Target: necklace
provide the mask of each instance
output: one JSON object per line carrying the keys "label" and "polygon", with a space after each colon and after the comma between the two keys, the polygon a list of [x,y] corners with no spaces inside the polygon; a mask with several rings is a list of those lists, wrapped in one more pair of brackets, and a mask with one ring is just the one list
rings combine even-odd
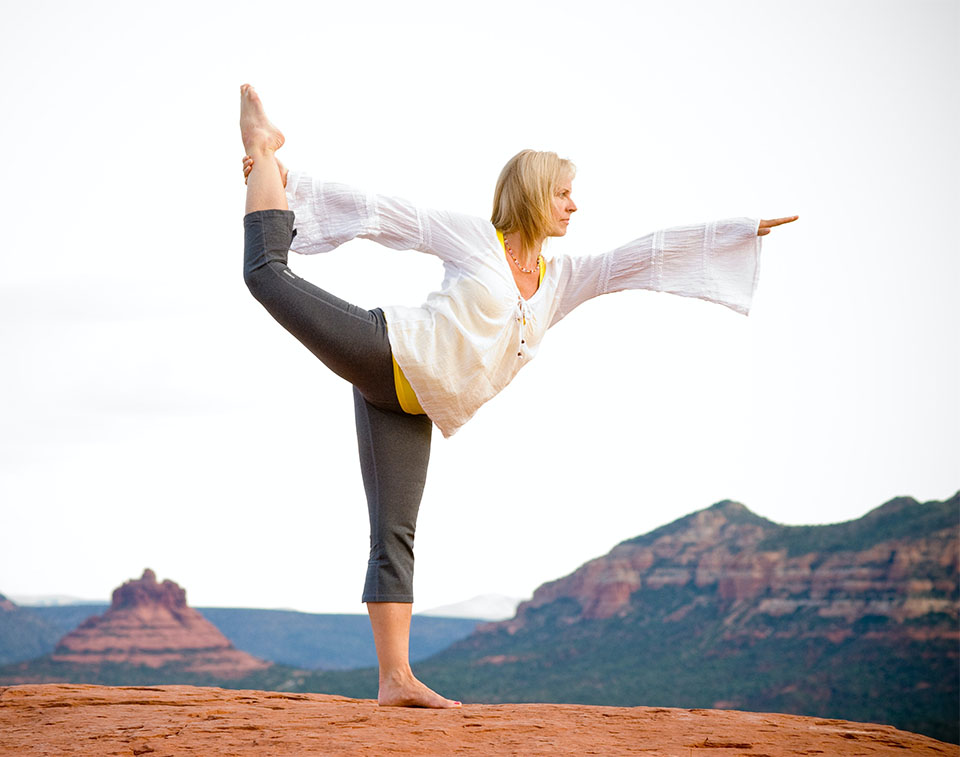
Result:
{"label": "necklace", "polygon": [[529,269],[522,266],[513,251],[509,243],[504,235],[504,244],[507,252],[513,260],[519,270],[525,273],[533,273],[539,270],[539,265],[541,257],[539,254],[535,263],[535,269]]}

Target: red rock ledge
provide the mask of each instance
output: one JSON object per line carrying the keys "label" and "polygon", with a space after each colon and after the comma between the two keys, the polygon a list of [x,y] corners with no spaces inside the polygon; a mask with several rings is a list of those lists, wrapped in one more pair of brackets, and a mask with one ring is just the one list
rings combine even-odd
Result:
{"label": "red rock ledge", "polygon": [[848,755],[960,755],[960,747],[885,726],[789,715],[717,710],[693,710],[640,707],[629,708],[547,704],[465,705],[462,710],[437,711],[378,707],[375,702],[324,695],[175,686],[139,687],[45,684],[0,688],[0,755],[111,755],[161,757],[169,755],[394,755],[657,755],[683,757],[822,755],[829,757]]}

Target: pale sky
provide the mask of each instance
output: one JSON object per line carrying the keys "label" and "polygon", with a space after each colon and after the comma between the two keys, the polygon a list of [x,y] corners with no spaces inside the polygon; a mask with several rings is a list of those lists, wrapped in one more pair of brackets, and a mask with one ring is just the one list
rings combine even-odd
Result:
{"label": "pale sky", "polygon": [[[191,604],[360,613],[368,534],[348,385],[332,375],[274,322],[246,291],[241,276],[243,195],[238,118],[239,84],[252,81],[288,142],[280,154],[291,167],[425,205],[488,216],[495,178],[506,159],[525,147],[553,150],[577,163],[576,213],[566,238],[551,242],[546,253],[596,254],[662,227],[734,216],[802,216],[765,238],[758,294],[749,318],[705,302],[646,292],[621,293],[589,301],[548,334],[536,359],[450,441],[436,431],[417,537],[416,611],[494,592],[522,598],[622,541],[723,499],[736,499],[764,517],[792,525],[853,519],[897,495],[943,500],[960,487],[960,322],[957,220],[960,207],[960,3],[923,0],[797,2],[388,2],[364,3],[235,3],[5,2],[0,49],[5,101],[0,136],[7,147],[0,191],[5,229],[0,280],[0,424],[0,592],[9,595],[66,594],[96,600],[148,566],[185,587]],[[363,307],[418,303],[440,283],[442,268],[432,257],[355,241],[327,255],[292,260],[298,274]]]}

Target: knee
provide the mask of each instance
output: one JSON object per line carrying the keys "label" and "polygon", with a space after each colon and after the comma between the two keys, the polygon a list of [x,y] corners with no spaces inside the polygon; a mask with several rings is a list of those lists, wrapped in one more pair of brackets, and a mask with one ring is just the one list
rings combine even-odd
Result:
{"label": "knee", "polygon": [[260,299],[258,295],[263,289],[264,279],[264,274],[266,271],[266,266],[254,267],[245,264],[243,272],[243,276],[244,282],[250,292],[255,298]]}
{"label": "knee", "polygon": [[266,297],[266,285],[265,274],[269,274],[266,265],[255,269],[245,265],[243,273],[244,282],[248,290],[255,299],[262,303]]}
{"label": "knee", "polygon": [[384,529],[377,538],[372,533],[370,556],[367,565],[367,574],[363,598],[364,602],[390,601],[395,602],[413,602],[413,577],[414,571],[413,538],[412,532],[398,529]]}
{"label": "knee", "polygon": [[263,211],[247,214],[244,218],[244,280],[252,294],[259,300],[266,291],[273,288],[277,277],[268,269],[274,266],[286,268],[287,252],[296,233],[293,228],[294,218],[292,211]]}
{"label": "knee", "polygon": [[395,524],[370,533],[370,559],[385,559],[389,561],[398,560],[412,560],[415,531],[415,526],[411,524]]}
{"label": "knee", "polygon": [[272,302],[277,301],[282,295],[283,286],[278,274],[282,275],[287,268],[284,264],[273,262],[255,266],[245,265],[243,273],[244,282],[252,296],[266,307]]}

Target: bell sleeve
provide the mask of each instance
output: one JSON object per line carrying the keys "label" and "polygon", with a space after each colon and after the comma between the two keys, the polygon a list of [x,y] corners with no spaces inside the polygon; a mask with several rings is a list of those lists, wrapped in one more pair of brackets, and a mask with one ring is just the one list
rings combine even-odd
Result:
{"label": "bell sleeve", "polygon": [[289,207],[295,213],[297,234],[291,247],[292,251],[302,254],[326,253],[355,238],[369,239],[392,249],[421,251],[436,255],[445,261],[458,261],[470,256],[478,237],[483,238],[485,224],[481,219],[456,213],[418,208],[404,199],[368,193],[344,184],[319,181],[299,172],[289,171],[286,191]]}
{"label": "bell sleeve", "polygon": [[579,258],[563,257],[555,308],[550,323],[551,327],[583,302],[599,295],[631,289],[643,289],[702,299],[728,307],[746,316],[749,312],[758,280],[761,237],[757,236],[760,220],[748,218],[734,218],[702,224],[664,229],[640,238],[607,253]]}

